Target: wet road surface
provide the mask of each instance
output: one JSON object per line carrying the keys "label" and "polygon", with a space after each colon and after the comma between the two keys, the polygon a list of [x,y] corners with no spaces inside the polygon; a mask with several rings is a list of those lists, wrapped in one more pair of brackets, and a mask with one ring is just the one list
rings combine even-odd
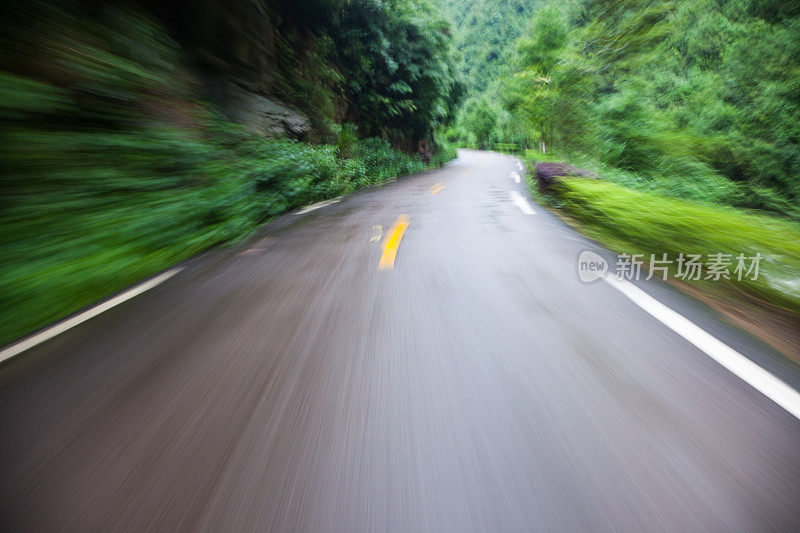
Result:
{"label": "wet road surface", "polygon": [[[524,183],[514,183],[515,158],[463,150],[459,159],[444,168],[353,195],[311,212],[282,216],[245,245],[197,257],[169,281],[6,362],[0,368],[0,530],[13,531],[800,531],[800,421],[648,314],[607,283],[581,283],[575,266],[581,250],[603,251],[532,202],[527,214],[512,191],[527,198]],[[755,340],[718,320],[711,310],[659,283],[646,283],[641,288],[797,388],[798,369]],[[386,234],[402,214],[408,221],[391,268],[379,271]]]}

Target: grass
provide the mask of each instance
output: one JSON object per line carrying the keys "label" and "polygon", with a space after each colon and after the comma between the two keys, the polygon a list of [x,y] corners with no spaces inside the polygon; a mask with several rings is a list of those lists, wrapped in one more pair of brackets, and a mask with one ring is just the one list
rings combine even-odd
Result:
{"label": "grass", "polygon": [[[800,226],[791,221],[722,206],[717,206],[638,191],[613,182],[580,178],[564,178],[556,185],[557,205],[581,224],[588,235],[607,245],[617,253],[642,254],[647,258],[654,253],[659,259],[664,252],[673,261],[680,253],[702,255],[705,262],[710,254],[729,254],[733,255],[730,280],[702,280],[694,283],[710,290],[717,288],[742,290],[794,313],[800,313]],[[732,273],[739,253],[749,257],[761,254],[759,276],[754,280],[745,278],[740,281]],[[675,276],[675,264],[670,273]]]}
{"label": "grass", "polygon": [[558,162],[566,162],[599,176],[605,180],[639,191],[655,193],[661,196],[698,202],[706,204],[727,206],[754,212],[756,214],[767,214],[800,222],[800,207],[781,195],[777,191],[750,183],[732,181],[719,174],[706,170],[688,169],[677,173],[670,170],[657,171],[645,173],[622,169],[600,162],[596,158],[580,153],[561,153],[553,151],[543,154],[536,150],[530,149],[525,152],[524,157],[530,169],[539,163]]}
{"label": "grass", "polygon": [[[154,132],[92,135],[107,144],[125,139],[124,150],[97,149],[87,143],[74,150],[67,143],[73,137],[66,133],[50,134],[59,141],[59,149],[40,150],[37,157],[24,158],[16,170],[7,165],[3,174],[6,193],[0,211],[0,346],[12,341],[209,248],[247,238],[260,224],[291,209],[445,163],[456,151],[445,145],[427,167],[418,157],[394,150],[382,139],[354,140],[350,158],[337,157],[335,146],[249,137],[230,131],[188,146],[166,142],[159,149],[167,154],[170,165],[163,165],[159,152],[147,144]],[[28,130],[24,140],[33,139],[34,133]],[[174,141],[182,132],[164,138]],[[26,174],[37,179],[23,179]]]}

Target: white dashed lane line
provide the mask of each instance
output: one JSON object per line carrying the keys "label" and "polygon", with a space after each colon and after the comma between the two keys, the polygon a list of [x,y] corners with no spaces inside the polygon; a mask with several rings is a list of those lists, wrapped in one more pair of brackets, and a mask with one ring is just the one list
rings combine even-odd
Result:
{"label": "white dashed lane line", "polygon": [[301,215],[315,210],[330,205],[337,203],[341,200],[341,197],[337,197],[332,199],[324,201],[319,202],[305,207],[296,212],[295,215]]}
{"label": "white dashed lane line", "polygon": [[519,192],[515,191],[511,191],[510,194],[513,203],[518,206],[523,213],[527,215],[535,214],[534,210],[529,203]]}

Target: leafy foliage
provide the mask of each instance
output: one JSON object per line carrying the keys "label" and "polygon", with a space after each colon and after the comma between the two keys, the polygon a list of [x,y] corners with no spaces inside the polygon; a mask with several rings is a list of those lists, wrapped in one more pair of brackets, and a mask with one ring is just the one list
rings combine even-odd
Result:
{"label": "leafy foliage", "polygon": [[417,0],[401,2],[378,0],[359,0],[346,3],[332,17],[324,29],[335,45],[335,61],[344,71],[344,90],[351,105],[347,116],[359,125],[366,135],[382,135],[394,138],[409,137],[415,139],[422,138],[453,117],[456,105],[463,92],[463,86],[456,71],[448,24],[427,0]]}
{"label": "leafy foliage", "polygon": [[[669,195],[775,212],[800,219],[800,84],[800,10],[792,4],[755,0],[714,1],[628,0],[581,0],[566,2],[547,2],[536,10],[525,31],[509,47],[506,55],[510,70],[496,84],[486,83],[485,100],[503,103],[495,106],[491,143],[519,151],[536,146],[539,158],[551,152],[605,169],[605,174],[635,187],[653,189]],[[469,146],[477,145],[474,113],[461,112],[455,127],[446,133],[449,138]],[[491,3],[501,10],[502,1]],[[469,102],[481,99],[474,93]]]}
{"label": "leafy foliage", "polygon": [[459,115],[459,124],[473,135],[475,141],[469,144],[474,144],[483,148],[487,147],[491,140],[491,136],[496,126],[497,120],[497,111],[489,102],[485,97],[474,97],[466,102]]}
{"label": "leafy foliage", "polygon": [[[375,127],[372,122],[328,126],[332,134],[329,144],[316,145],[284,138],[266,139],[224,121],[211,106],[201,101],[198,85],[183,59],[181,47],[157,21],[138,10],[105,6],[94,11],[91,21],[81,10],[62,9],[55,4],[31,3],[21,12],[36,25],[12,24],[0,38],[8,52],[2,55],[3,69],[0,73],[0,254],[0,345],[212,246],[245,238],[267,219],[306,204],[426,168],[420,158],[394,149],[387,139],[359,137],[363,130]],[[417,110],[428,109],[409,130],[434,127],[448,112],[439,112],[447,88],[425,89],[433,80],[421,71],[413,53],[402,61],[413,93],[409,98]],[[443,143],[431,164],[443,164],[454,152]],[[403,32],[429,31],[402,14]],[[331,7],[354,9],[363,2],[331,3]],[[419,38],[441,44],[438,35]],[[316,32],[331,20],[314,22]],[[394,7],[378,3],[384,15]],[[382,111],[393,106],[391,97]]]}
{"label": "leafy foliage", "polygon": [[[577,219],[588,233],[620,252],[651,254],[761,253],[765,258],[759,280],[732,283],[729,289],[750,293],[795,312],[800,311],[800,248],[800,232],[791,218],[800,219],[800,144],[800,9],[797,3],[762,0],[577,0],[541,3],[502,56],[505,67],[491,70],[492,79],[476,84],[454,127],[445,132],[447,138],[468,146],[480,145],[487,136],[491,146],[524,153],[529,162],[566,159],[608,180],[562,179],[556,195],[544,198]],[[471,26],[491,27],[492,16],[484,14],[484,22],[474,21]],[[499,11],[507,4],[498,0],[485,3]]]}
{"label": "leafy foliage", "polygon": [[530,18],[542,2],[541,0],[441,0],[444,12],[453,23],[455,36],[455,43],[463,59],[461,66],[470,94],[475,96],[486,91],[503,76],[508,73],[508,45],[522,34]]}

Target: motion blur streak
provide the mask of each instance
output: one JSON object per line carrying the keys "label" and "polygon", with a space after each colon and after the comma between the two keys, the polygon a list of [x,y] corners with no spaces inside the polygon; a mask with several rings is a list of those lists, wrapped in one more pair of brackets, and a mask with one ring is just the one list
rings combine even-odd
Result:
{"label": "motion blur streak", "polygon": [[144,282],[77,315],[59,322],[47,328],[42,331],[0,350],[0,362],[17,355],[70,329],[158,285],[180,272],[181,267],[172,269]]}
{"label": "motion blur streak", "polygon": [[651,297],[628,281],[620,280],[613,276],[605,276],[604,280],[619,290],[638,305],[668,327],[682,336],[725,367],[771,399],[800,420],[800,394],[737,352],[696,326],[692,323]]}
{"label": "motion blur streak", "polygon": [[[525,190],[508,178],[516,160],[491,153],[464,151],[456,162],[434,173],[399,180],[381,189],[357,193],[321,210],[276,219],[251,243],[197,258],[171,279],[0,366],[0,451],[4,474],[0,482],[0,523],[4,531],[521,531],[800,531],[800,422],[605,283],[580,283],[575,263],[582,249],[605,253],[542,209],[537,217],[522,217],[509,192]],[[661,283],[647,283],[639,287],[796,388],[798,374],[760,343],[719,321],[710,311]],[[383,251],[379,242],[368,242],[374,227],[395,221],[400,211],[413,221],[391,276],[374,269]],[[447,187],[447,194],[429,195],[432,178]]]}

